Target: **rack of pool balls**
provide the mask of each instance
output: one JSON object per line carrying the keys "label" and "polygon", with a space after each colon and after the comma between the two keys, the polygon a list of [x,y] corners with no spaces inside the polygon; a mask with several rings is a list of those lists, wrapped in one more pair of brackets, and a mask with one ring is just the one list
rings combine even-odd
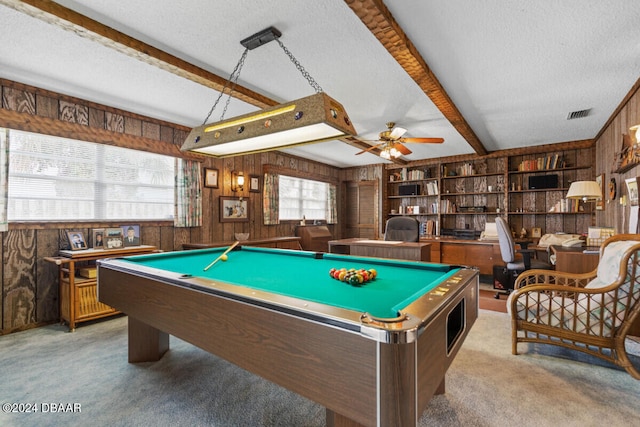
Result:
{"label": "rack of pool balls", "polygon": [[351,269],[343,268],[338,269],[336,268],[331,268],[329,273],[331,277],[335,279],[346,283],[353,286],[360,286],[366,282],[371,281],[375,279],[377,275],[377,271],[375,269],[371,269],[367,270],[363,268],[361,269],[349,268]]}

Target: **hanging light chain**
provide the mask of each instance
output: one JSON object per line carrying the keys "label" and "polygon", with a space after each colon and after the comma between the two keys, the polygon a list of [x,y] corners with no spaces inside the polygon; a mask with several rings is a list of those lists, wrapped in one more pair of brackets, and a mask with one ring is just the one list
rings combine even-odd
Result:
{"label": "hanging light chain", "polygon": [[231,74],[220,92],[217,98],[206,117],[202,124],[202,125],[206,124],[225,92],[225,91],[229,85],[231,86],[228,97],[221,115],[220,120],[221,122],[223,120],[225,115],[231,98],[231,94],[237,84],[238,79],[242,68],[245,62],[249,50],[250,49],[246,48]]}
{"label": "hanging light chain", "polygon": [[319,85],[304,68],[300,63],[281,41],[280,38],[276,38],[277,43],[278,43],[285,53],[294,64],[311,86],[315,89],[316,93],[320,93],[324,91],[322,89]]}

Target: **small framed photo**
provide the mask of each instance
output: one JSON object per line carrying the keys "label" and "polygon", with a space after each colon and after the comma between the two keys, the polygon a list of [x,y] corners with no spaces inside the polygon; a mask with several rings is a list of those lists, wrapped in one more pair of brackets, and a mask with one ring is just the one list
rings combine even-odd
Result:
{"label": "small framed photo", "polygon": [[104,234],[105,230],[101,228],[99,229],[93,229],[92,232],[92,247],[95,249],[104,249]]}
{"label": "small framed photo", "polygon": [[123,238],[123,243],[125,247],[135,246],[139,246],[141,244],[140,239],[140,225],[123,225],[121,227]]}
{"label": "small framed photo", "polygon": [[220,222],[248,222],[249,218],[249,207],[247,199],[228,197],[220,197]]}
{"label": "small framed photo", "polygon": [[79,231],[67,231],[67,235],[71,249],[72,250],[78,250],[87,249],[88,247],[83,233]]}
{"label": "small framed photo", "polygon": [[219,188],[218,179],[219,176],[218,169],[208,168],[204,168],[204,185],[205,187],[214,188]]}
{"label": "small framed photo", "polygon": [[596,181],[598,184],[600,188],[601,193],[601,197],[600,198],[596,200],[595,204],[596,210],[604,210],[605,208],[605,193],[604,188],[605,178],[605,174],[601,174],[596,177]]}
{"label": "small framed photo", "polygon": [[124,246],[123,239],[123,233],[121,228],[106,228],[104,234],[104,243],[105,249],[119,249]]}
{"label": "small framed photo", "polygon": [[541,236],[541,228],[537,227],[535,227],[531,229],[531,237],[534,238],[540,238]]}
{"label": "small framed photo", "polygon": [[249,178],[249,191],[252,192],[260,192],[260,176],[258,175],[250,175]]}
{"label": "small framed photo", "polygon": [[625,180],[627,187],[628,192],[629,202],[631,206],[638,206],[639,202],[638,189],[638,185],[636,179],[637,178],[629,178]]}

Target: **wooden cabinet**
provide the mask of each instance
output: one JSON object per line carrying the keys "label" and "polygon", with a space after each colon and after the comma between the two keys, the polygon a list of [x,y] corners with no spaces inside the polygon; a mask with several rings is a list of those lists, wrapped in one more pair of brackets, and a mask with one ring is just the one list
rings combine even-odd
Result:
{"label": "wooden cabinet", "polygon": [[296,236],[301,237],[301,245],[303,250],[321,252],[329,252],[329,247],[328,242],[333,239],[331,232],[326,225],[300,225],[296,227]]}
{"label": "wooden cabinet", "polygon": [[144,245],[111,250],[91,249],[74,251],[68,250],[60,251],[58,257],[45,257],[46,261],[54,263],[58,266],[59,280],[60,320],[68,324],[69,330],[73,332],[77,323],[96,319],[120,313],[113,308],[98,301],[97,296],[97,284],[95,262],[98,259],[156,252],[155,246]]}
{"label": "wooden cabinet", "polygon": [[499,245],[497,242],[489,242],[473,240],[455,240],[439,239],[437,240],[422,240],[422,241],[431,243],[432,252],[431,255],[431,260],[435,262],[476,267],[479,268],[481,275],[493,275],[493,265],[502,263]]}

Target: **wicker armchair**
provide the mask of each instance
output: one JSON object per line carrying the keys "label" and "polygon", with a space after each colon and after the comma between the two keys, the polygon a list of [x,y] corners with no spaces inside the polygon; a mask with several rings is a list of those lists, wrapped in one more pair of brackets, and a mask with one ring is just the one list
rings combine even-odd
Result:
{"label": "wicker armchair", "polygon": [[518,355],[517,343],[530,342],[550,344],[580,351],[605,360],[623,368],[635,379],[640,379],[640,373],[629,360],[625,348],[625,339],[632,324],[640,315],[640,234],[620,234],[607,239],[600,248],[600,261],[597,269],[590,273],[576,274],[545,270],[529,270],[519,275],[515,284],[515,291],[509,296],[507,307],[512,319],[512,354]]}

